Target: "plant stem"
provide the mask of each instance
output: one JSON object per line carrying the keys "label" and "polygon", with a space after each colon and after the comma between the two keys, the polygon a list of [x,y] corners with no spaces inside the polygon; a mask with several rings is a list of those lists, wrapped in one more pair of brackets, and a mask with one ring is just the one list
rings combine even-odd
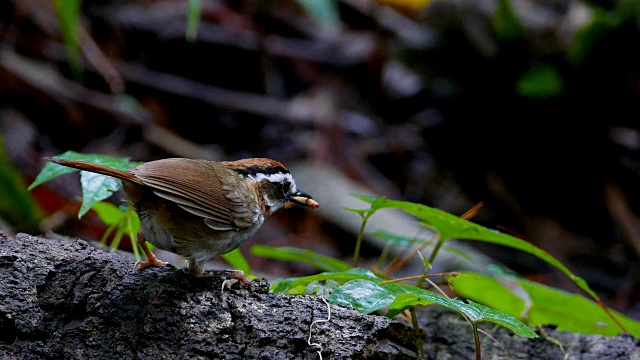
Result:
{"label": "plant stem", "polygon": [[106,245],[108,238],[114,229],[118,224],[119,220],[112,224],[107,228],[100,241],[101,243]]}
{"label": "plant stem", "polygon": [[412,307],[410,310],[412,323],[413,327],[416,332],[418,336],[417,335],[416,345],[419,357],[422,358],[424,354],[422,344],[422,340],[420,334],[420,329],[417,321],[417,317],[415,307]]}
{"label": "plant stem", "polygon": [[441,237],[439,237],[433,250],[429,258],[428,262],[432,265],[434,261],[436,256],[443,244],[446,240]]}
{"label": "plant stem", "polygon": [[481,360],[481,351],[479,335],[478,331],[477,324],[476,322],[472,322],[472,326],[474,337],[475,344],[476,360]]}
{"label": "plant stem", "polygon": [[458,272],[445,272],[443,273],[428,275],[427,274],[410,276],[402,278],[393,279],[380,282],[379,284],[381,285],[400,282],[407,281],[407,280],[424,279],[432,277],[456,276],[460,275],[459,274]]}
{"label": "plant stem", "polygon": [[127,220],[126,228],[127,226],[127,232],[129,236],[131,245],[136,261],[140,261],[141,259],[136,239],[137,233],[136,235],[133,231],[133,227],[131,219],[134,213],[131,206],[129,206],[126,212],[127,216],[126,218]]}
{"label": "plant stem", "polygon": [[354,268],[358,267],[359,256],[361,245],[363,239],[363,235],[366,224],[369,217],[369,212],[365,213],[367,214],[361,215],[363,220],[361,225],[356,243],[356,246],[354,252],[354,259],[353,266]]}

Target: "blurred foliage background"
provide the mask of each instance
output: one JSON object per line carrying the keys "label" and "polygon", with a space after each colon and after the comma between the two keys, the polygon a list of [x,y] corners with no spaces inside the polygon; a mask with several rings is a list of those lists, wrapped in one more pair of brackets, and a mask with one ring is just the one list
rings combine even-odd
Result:
{"label": "blurred foliage background", "polygon": [[[359,219],[352,227],[341,222],[349,192],[363,190],[376,195],[423,203],[459,215],[481,201],[485,205],[472,221],[521,236],[554,255],[590,284],[611,307],[640,320],[640,181],[640,1],[504,0],[345,0],[325,1],[245,0],[81,1],[17,0],[0,2],[0,131],[4,154],[0,152],[0,217],[4,232],[55,233],[100,240],[106,226],[93,214],[77,219],[79,184],[69,175],[27,193],[26,188],[43,166],[42,158],[69,150],[114,155],[142,162],[171,156],[220,160],[262,156],[275,158],[290,167],[299,184],[322,204],[319,211],[292,210],[275,215],[252,241],[272,245],[295,245],[340,258],[351,255]],[[515,272],[549,285],[575,290],[565,278],[530,256],[488,245],[472,244]],[[248,257],[257,273],[284,276],[307,274],[312,268]],[[373,245],[367,254],[374,258],[378,252]],[[122,241],[121,248],[130,251],[130,243]]]}

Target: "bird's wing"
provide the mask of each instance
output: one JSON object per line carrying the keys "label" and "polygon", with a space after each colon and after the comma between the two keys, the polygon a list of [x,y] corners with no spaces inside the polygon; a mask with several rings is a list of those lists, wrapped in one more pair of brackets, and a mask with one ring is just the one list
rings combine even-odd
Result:
{"label": "bird's wing", "polygon": [[216,162],[186,159],[164,159],[143,164],[131,170],[145,185],[151,187],[157,196],[175,203],[184,210],[201,217],[210,228],[221,230],[235,230],[247,227],[253,224],[259,215],[259,207],[253,197],[248,197],[253,189],[249,189],[247,184],[238,181],[238,175],[233,171]]}

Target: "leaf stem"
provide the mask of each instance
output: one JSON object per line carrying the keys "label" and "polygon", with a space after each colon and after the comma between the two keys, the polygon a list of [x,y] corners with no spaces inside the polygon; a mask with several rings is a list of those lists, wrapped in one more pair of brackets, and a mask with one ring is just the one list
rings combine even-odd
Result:
{"label": "leaf stem", "polygon": [[108,238],[118,224],[118,223],[120,220],[113,222],[105,231],[100,241],[100,243],[106,245]]}
{"label": "leaf stem", "polygon": [[133,215],[134,217],[133,211],[131,205],[129,205],[126,212],[127,216],[126,215],[127,222],[126,224],[127,228],[127,232],[129,236],[132,249],[133,252],[137,262],[141,260],[141,258],[139,250],[136,239],[137,235],[137,234],[134,233],[133,229],[133,225],[131,219]]}
{"label": "leaf stem", "polygon": [[358,237],[356,241],[356,246],[354,252],[354,259],[353,266],[354,268],[358,267],[359,256],[360,252],[361,245],[363,238],[364,230],[369,217],[370,217],[370,211],[365,212],[367,213],[361,215],[363,220],[360,227]]}
{"label": "leaf stem", "polygon": [[432,265],[435,260],[435,258],[437,254],[446,240],[441,237],[439,237],[433,250],[429,258],[428,262]]}
{"label": "leaf stem", "polygon": [[436,274],[430,275],[425,274],[423,275],[417,275],[401,278],[394,279],[383,281],[379,283],[381,285],[400,282],[411,280],[420,279],[424,279],[432,277],[458,276],[460,274],[457,272],[445,272],[443,273]]}
{"label": "leaf stem", "polygon": [[419,325],[418,325],[416,312],[415,307],[411,307],[410,311],[411,315],[411,319],[413,327],[416,332],[417,336],[416,342],[415,344],[418,352],[419,358],[423,358],[424,353],[423,349],[422,342]]}
{"label": "leaf stem", "polygon": [[476,360],[481,360],[481,349],[479,335],[477,326],[477,322],[473,321],[472,322],[472,326],[474,337],[475,344]]}

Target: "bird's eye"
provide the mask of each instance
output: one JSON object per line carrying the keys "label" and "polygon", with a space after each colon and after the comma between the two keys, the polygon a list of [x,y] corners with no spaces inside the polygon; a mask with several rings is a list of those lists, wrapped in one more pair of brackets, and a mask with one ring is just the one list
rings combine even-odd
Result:
{"label": "bird's eye", "polygon": [[283,182],[283,191],[286,195],[289,192],[291,185],[289,182],[285,182],[284,184]]}

